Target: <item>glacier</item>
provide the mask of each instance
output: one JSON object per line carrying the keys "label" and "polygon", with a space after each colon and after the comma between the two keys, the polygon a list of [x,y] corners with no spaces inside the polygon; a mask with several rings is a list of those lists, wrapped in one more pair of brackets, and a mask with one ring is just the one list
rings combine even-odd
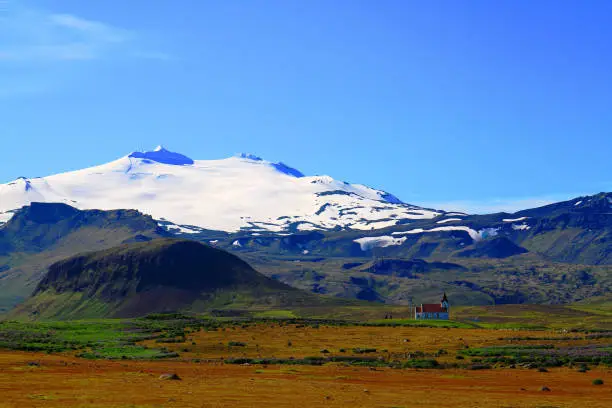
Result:
{"label": "glacier", "polygon": [[318,229],[344,229],[371,230],[395,225],[406,219],[428,219],[440,216],[443,212],[403,203],[391,194],[362,185],[338,181],[328,176],[307,176],[286,164],[270,162],[251,154],[245,154],[217,160],[194,160],[185,155],[172,152],[161,146],[152,151],[131,153],[108,163],[84,169],[38,178],[23,178],[0,185],[0,222],[7,221],[15,210],[33,202],[62,202],[80,209],[136,209],[157,219],[180,225],[228,232],[247,231],[262,231],[282,233]]}

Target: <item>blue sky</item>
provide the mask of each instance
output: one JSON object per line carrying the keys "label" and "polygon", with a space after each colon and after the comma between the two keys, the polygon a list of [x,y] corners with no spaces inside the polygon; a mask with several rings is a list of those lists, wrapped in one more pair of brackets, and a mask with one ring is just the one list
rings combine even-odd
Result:
{"label": "blue sky", "polygon": [[56,0],[0,0],[0,183],[22,176],[42,176],[108,162],[134,150],[151,149],[160,144],[196,159],[223,158],[243,151],[292,165],[307,174],[328,174],[343,181],[358,182],[389,191],[408,202],[441,208],[480,211],[511,210],[578,195],[612,190],[612,1],[474,1],[246,0],[242,1]]}

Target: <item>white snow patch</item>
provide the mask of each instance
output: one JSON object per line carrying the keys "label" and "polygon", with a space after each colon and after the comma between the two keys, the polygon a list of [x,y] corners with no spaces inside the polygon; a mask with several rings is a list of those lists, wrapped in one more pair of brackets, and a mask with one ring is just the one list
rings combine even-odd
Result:
{"label": "white snow patch", "polygon": [[504,219],[501,221],[506,222],[519,222],[529,218],[530,217],[519,217],[521,218],[511,219]]}
{"label": "white snow patch", "polygon": [[395,238],[391,236],[381,236],[377,237],[365,237],[353,240],[360,245],[362,251],[366,251],[376,247],[384,247],[400,245],[408,238],[404,237],[400,238]]}
{"label": "white snow patch", "polygon": [[351,228],[359,230],[365,230],[380,229],[396,225],[397,224],[397,220],[384,220],[380,221],[376,221],[368,223],[362,223],[352,226]]}
{"label": "white snow patch", "polygon": [[412,230],[397,232],[392,232],[392,235],[398,236],[405,235],[422,233],[432,231],[436,230],[435,229],[431,230],[425,230],[421,228],[417,228]]}
{"label": "white snow patch", "polygon": [[515,230],[529,230],[531,227],[529,225],[525,224],[512,224],[512,229]]}
{"label": "white snow patch", "polygon": [[442,224],[450,222],[460,221],[464,221],[462,219],[458,218],[450,218],[442,220],[435,222],[438,224]]}
{"label": "white snow patch", "polygon": [[196,234],[200,232],[200,229],[192,228],[187,227],[178,225],[170,224],[172,225],[167,225],[157,224],[160,226],[164,228],[168,231],[174,233]]}
{"label": "white snow patch", "polygon": [[310,251],[308,250],[303,250],[302,254],[303,253],[305,255],[309,254]]}
{"label": "white snow patch", "polygon": [[448,216],[467,216],[467,214],[463,213],[454,212],[450,212],[443,215]]}
{"label": "white snow patch", "polygon": [[578,206],[578,205],[582,204],[583,201],[579,201],[575,203],[574,206]]}
{"label": "white snow patch", "polygon": [[486,239],[486,238],[498,235],[498,232],[499,228],[484,228],[486,229],[479,230],[478,233],[480,237],[479,239]]}
{"label": "white snow patch", "polygon": [[209,243],[214,245],[215,244],[216,244],[220,241],[218,240],[210,240]]}
{"label": "white snow patch", "polygon": [[232,246],[241,247],[242,247],[242,246],[239,240],[235,240],[232,244]]}
{"label": "white snow patch", "polygon": [[7,222],[13,217],[14,213],[12,212],[4,212],[0,213],[0,224],[3,224]]}
{"label": "white snow patch", "polygon": [[474,241],[478,241],[484,239],[488,237],[497,235],[498,228],[487,228],[477,231],[471,228],[464,226],[444,226],[442,227],[438,227],[426,230],[419,228],[401,232],[395,232],[391,235],[401,236],[400,235],[414,234],[434,232],[445,231],[463,231],[467,232]]}
{"label": "white snow patch", "polygon": [[304,224],[300,224],[297,226],[297,230],[302,231],[310,231],[318,229],[317,227],[311,224],[307,223],[302,223]]}

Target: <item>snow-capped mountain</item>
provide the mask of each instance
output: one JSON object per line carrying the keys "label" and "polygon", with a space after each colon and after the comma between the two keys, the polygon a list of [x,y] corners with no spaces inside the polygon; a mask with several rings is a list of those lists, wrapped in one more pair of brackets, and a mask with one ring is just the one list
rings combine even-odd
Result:
{"label": "snow-capped mountain", "polygon": [[181,154],[171,152],[160,146],[153,151],[132,153],[109,163],[81,170],[39,178],[21,178],[9,183],[0,185],[0,222],[10,219],[12,211],[34,202],[62,202],[81,209],[137,209],[164,223],[169,222],[178,226],[184,232],[197,232],[200,228],[232,232],[242,230],[282,232],[296,230],[347,228],[366,230],[390,226],[406,219],[427,219],[439,216],[441,212],[405,204],[391,194],[362,185],[345,183],[326,176],[305,176],[300,172],[282,163],[273,163],[252,155],[245,154],[220,160],[193,160]]}

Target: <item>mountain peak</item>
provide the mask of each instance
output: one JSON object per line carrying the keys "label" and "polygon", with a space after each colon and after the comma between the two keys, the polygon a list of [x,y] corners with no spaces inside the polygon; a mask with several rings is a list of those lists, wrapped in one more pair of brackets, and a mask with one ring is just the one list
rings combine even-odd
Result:
{"label": "mountain peak", "polygon": [[154,161],[160,163],[172,165],[191,165],[195,162],[190,158],[186,156],[179,153],[172,152],[159,145],[153,151],[137,152],[133,152],[127,157],[149,160]]}
{"label": "mountain peak", "polygon": [[264,160],[260,157],[256,155],[249,153],[240,153],[238,156],[239,158],[251,160],[256,161],[262,161]]}

